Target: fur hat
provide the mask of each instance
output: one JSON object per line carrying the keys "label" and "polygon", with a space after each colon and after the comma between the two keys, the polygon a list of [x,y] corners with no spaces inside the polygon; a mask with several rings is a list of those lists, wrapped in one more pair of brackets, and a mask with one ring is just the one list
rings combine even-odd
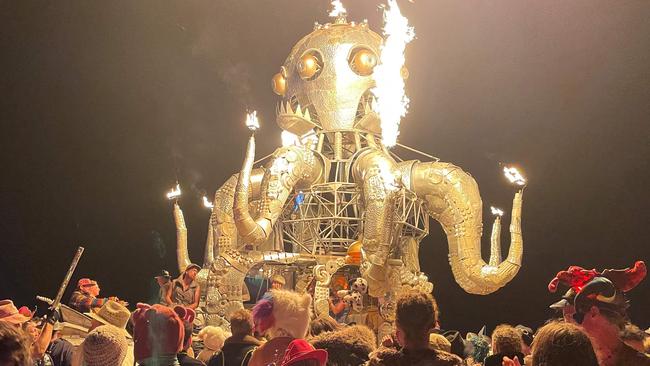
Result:
{"label": "fur hat", "polygon": [[315,348],[328,350],[328,365],[332,366],[355,365],[361,365],[370,359],[368,355],[375,350],[376,340],[375,334],[367,327],[363,325],[354,325],[335,331],[322,333],[317,336],[310,339],[310,342]]}
{"label": "fur hat", "polygon": [[274,289],[266,293],[262,299],[258,301],[253,309],[252,313],[256,329],[262,334],[267,333],[273,338],[284,335],[290,336],[294,338],[304,338],[307,334],[309,323],[312,298],[309,294],[299,294],[295,292],[287,290],[276,290]]}
{"label": "fur hat", "polygon": [[193,324],[196,314],[194,310],[188,307],[178,305],[173,307],[174,312],[179,316],[183,323],[184,331],[184,335],[183,350],[187,350],[192,344],[192,334],[194,329]]}
{"label": "fur hat", "polygon": [[84,365],[91,366],[117,366],[121,365],[127,354],[128,347],[126,338],[122,331],[116,327],[111,325],[104,325],[96,328],[90,332],[82,344]]}
{"label": "fur hat", "polygon": [[215,351],[220,351],[224,344],[226,338],[231,336],[221,328],[214,326],[205,326],[198,334],[198,338],[202,340],[206,348]]}
{"label": "fur hat", "polygon": [[152,305],[138,303],[137,308],[132,317],[134,325],[134,351],[136,362],[145,359],[162,355],[172,355],[176,354],[182,350],[184,334],[183,320],[171,308],[158,304]]}

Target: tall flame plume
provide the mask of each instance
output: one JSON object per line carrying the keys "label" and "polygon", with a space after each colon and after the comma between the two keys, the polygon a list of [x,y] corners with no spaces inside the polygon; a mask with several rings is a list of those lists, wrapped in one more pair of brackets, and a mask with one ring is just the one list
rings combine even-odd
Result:
{"label": "tall flame plume", "polygon": [[374,70],[374,77],[377,85],[372,91],[377,99],[377,112],[381,120],[382,140],[385,146],[391,147],[396,144],[401,118],[405,116],[407,112],[409,100],[405,93],[405,83],[401,73],[405,63],[405,57],[404,53],[406,45],[414,39],[415,35],[414,28],[409,26],[407,18],[402,15],[398,6],[396,0],[387,0],[387,6],[384,10],[384,22],[383,33],[385,37],[385,41],[381,49],[380,61]]}

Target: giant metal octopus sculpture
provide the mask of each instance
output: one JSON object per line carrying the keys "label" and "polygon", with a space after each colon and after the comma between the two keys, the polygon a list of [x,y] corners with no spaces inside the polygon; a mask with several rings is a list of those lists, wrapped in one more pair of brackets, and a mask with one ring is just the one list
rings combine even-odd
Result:
{"label": "giant metal octopus sculpture", "polygon": [[[414,288],[430,292],[434,287],[420,270],[418,259],[419,242],[428,234],[429,216],[439,222],[447,236],[450,264],[455,280],[468,293],[485,295],[494,292],[512,280],[520,268],[523,249],[521,226],[522,188],[514,196],[510,229],[511,241],[507,258],[502,261],[499,239],[500,221],[498,216],[493,227],[490,262],[486,263],[481,257],[482,205],[476,180],[458,167],[441,161],[402,160],[382,144],[380,121],[375,106],[373,70],[384,38],[371,30],[366,22],[354,24],[339,16],[332,24],[318,25],[294,46],[280,71],[273,79],[273,89],[280,97],[277,108],[277,123],[284,130],[301,137],[275,151],[264,166],[254,168],[255,134],[250,137],[242,169],[215,192],[202,270],[198,276],[202,289],[201,308],[204,323],[227,326],[228,314],[241,307],[249,295],[243,280],[249,271],[273,264],[295,268],[293,286],[297,291],[314,291],[314,308],[317,313],[328,313],[328,285],[333,273],[347,265],[358,266],[359,272],[367,282],[368,294],[378,302],[385,325],[392,321],[390,310],[399,291]],[[176,203],[174,209],[177,228],[178,265],[181,272],[190,262],[187,247],[187,232],[180,207]]]}

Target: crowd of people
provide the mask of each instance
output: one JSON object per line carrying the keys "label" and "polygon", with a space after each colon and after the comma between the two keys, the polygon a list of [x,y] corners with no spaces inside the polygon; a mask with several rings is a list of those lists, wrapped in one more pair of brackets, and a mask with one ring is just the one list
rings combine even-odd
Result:
{"label": "crowd of people", "polygon": [[403,292],[396,298],[393,327],[378,340],[375,331],[363,324],[342,324],[329,315],[314,316],[311,295],[283,289],[284,281],[275,275],[269,290],[250,311],[242,307],[229,316],[229,332],[219,327],[207,326],[198,331],[194,329],[200,290],[195,280],[199,267],[191,264],[178,278],[172,280],[167,271],[156,277],[160,288],[160,304],[137,303],[135,312],[130,312],[125,303],[116,298],[100,298],[98,282],[85,278],[79,280],[70,302],[71,306],[88,314],[92,322],[81,345],[75,346],[60,337],[60,313],[55,309],[49,309],[43,318],[38,318],[27,308],[17,308],[11,300],[0,300],[0,365],[113,366],[129,365],[160,366],[238,366],[355,366],[359,365],[380,366],[521,366],[650,366],[650,334],[631,323],[627,314],[629,303],[625,295],[645,277],[645,264],[639,262],[628,270],[595,272],[573,267],[559,273],[548,286],[554,293],[561,284],[569,289],[551,308],[558,310],[559,316],[535,331],[527,326],[500,324],[488,336],[484,330],[463,336],[457,331],[440,329],[438,304],[431,294],[414,291]]}

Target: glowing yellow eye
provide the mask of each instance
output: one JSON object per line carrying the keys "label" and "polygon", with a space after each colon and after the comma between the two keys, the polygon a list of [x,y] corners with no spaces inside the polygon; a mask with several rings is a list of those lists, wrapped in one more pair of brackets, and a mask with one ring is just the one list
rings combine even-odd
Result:
{"label": "glowing yellow eye", "polygon": [[286,92],[286,85],[287,85],[285,77],[280,73],[278,73],[273,76],[272,81],[272,88],[275,93],[281,96],[284,96]]}
{"label": "glowing yellow eye", "polygon": [[301,78],[307,80],[313,80],[319,75],[323,65],[321,60],[316,52],[309,52],[302,56],[300,60],[297,65],[297,70]]}
{"label": "glowing yellow eye", "polygon": [[362,76],[367,76],[372,74],[373,70],[377,63],[377,57],[375,53],[370,50],[366,48],[361,48],[353,53],[351,58],[349,62],[352,69],[356,73]]}

